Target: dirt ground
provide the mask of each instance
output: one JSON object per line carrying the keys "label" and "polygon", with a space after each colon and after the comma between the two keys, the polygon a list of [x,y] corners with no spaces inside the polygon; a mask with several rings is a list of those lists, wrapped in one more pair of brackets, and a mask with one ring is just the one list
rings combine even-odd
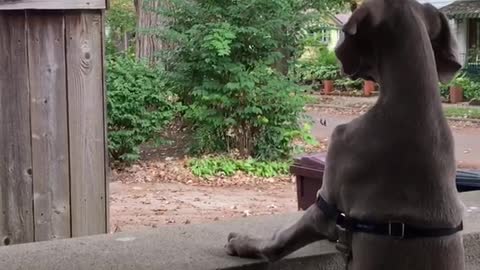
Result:
{"label": "dirt ground", "polygon": [[[111,173],[110,196],[110,216],[111,232],[135,231],[162,226],[171,226],[177,224],[190,224],[214,222],[257,215],[270,215],[297,211],[296,188],[293,179],[289,176],[270,178],[253,177],[240,173],[231,177],[217,176],[203,179],[193,175],[186,166],[187,160],[182,149],[186,138],[181,136],[176,136],[172,143],[163,147],[144,147],[142,161],[130,167],[118,168],[113,169]],[[316,148],[321,151],[325,149],[325,145],[321,144]]]}
{"label": "dirt ground", "polygon": [[115,181],[111,186],[111,223],[113,232],[124,231],[141,230],[166,225],[205,223],[245,217],[253,215],[271,215],[280,213],[293,212],[297,210],[296,201],[296,194],[292,183],[283,183],[270,186],[265,185],[258,187],[213,187],[195,186],[178,183],[155,183],[125,184]]}
{"label": "dirt ground", "polygon": [[[186,166],[185,155],[185,144],[189,141],[187,137],[172,133],[172,143],[162,147],[145,147],[143,152],[142,161],[130,167],[113,169],[111,174],[110,199],[111,232],[142,230],[162,226],[171,226],[177,224],[189,224],[215,222],[255,215],[270,215],[297,211],[297,204],[294,180],[290,177],[262,179],[240,174],[230,177],[213,177],[206,179],[201,179],[192,175]],[[451,124],[457,144],[461,147],[458,154],[460,167],[480,169],[480,154],[478,138],[480,138],[480,123],[452,122]],[[321,109],[311,110],[310,114],[315,118],[328,120],[327,126],[321,125],[317,120],[313,129],[314,134],[321,143],[316,152],[325,151],[328,143],[328,137],[335,126],[365,111],[365,106],[355,100],[341,99],[343,106],[345,101],[357,104],[352,106],[357,108],[349,111],[333,109]]]}

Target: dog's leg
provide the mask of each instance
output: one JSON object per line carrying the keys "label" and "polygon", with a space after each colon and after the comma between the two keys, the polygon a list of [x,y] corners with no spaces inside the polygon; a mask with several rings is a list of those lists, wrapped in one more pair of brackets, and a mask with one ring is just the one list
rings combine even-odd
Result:
{"label": "dog's leg", "polygon": [[226,245],[227,253],[234,256],[253,258],[263,258],[272,261],[276,261],[297,250],[313,242],[327,238],[331,239],[335,239],[335,221],[327,219],[318,206],[314,204],[307,209],[302,217],[295,224],[284,230],[276,234],[271,240],[255,238],[253,237],[231,233],[228,238],[228,244]]}

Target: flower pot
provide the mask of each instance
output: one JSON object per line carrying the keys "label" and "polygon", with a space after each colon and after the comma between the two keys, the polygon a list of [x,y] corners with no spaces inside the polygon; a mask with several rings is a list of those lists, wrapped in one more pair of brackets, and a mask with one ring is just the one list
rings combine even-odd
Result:
{"label": "flower pot", "polygon": [[458,86],[451,86],[449,90],[450,90],[450,103],[454,103],[453,104],[462,102],[463,100],[463,91],[462,87]]}
{"label": "flower pot", "polygon": [[323,80],[323,84],[324,92],[325,94],[329,94],[333,92],[334,88],[334,81],[332,80]]}
{"label": "flower pot", "polygon": [[368,81],[364,81],[364,95],[367,96],[371,96],[372,94],[375,90],[375,82],[367,80]]}

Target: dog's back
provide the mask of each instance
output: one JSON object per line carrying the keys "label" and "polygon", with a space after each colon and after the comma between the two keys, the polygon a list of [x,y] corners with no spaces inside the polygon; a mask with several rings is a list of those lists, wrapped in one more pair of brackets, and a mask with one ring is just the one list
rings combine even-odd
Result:
{"label": "dog's back", "polygon": [[[382,222],[391,220],[400,221],[424,228],[444,227],[448,228],[457,226],[462,217],[461,205],[455,189],[455,164],[452,152],[452,140],[448,126],[433,131],[426,125],[409,122],[405,119],[386,119],[385,115],[375,110],[345,126],[340,128],[345,145],[352,145],[345,150],[350,152],[350,159],[345,161],[345,171],[337,177],[345,177],[341,184],[338,196],[347,215],[363,220]],[[408,270],[432,269],[439,270],[463,270],[463,253],[461,235],[456,235],[437,238],[427,238],[400,240],[369,234],[355,233],[353,237],[352,248],[353,252],[352,269],[367,270]],[[358,148],[353,145],[363,145]],[[429,142],[425,143],[428,137]]]}
{"label": "dog's back", "polygon": [[[381,84],[381,95],[377,104],[365,115],[337,129],[332,137],[333,145],[329,151],[335,159],[335,177],[325,181],[336,181],[327,185],[336,196],[339,206],[350,216],[366,220],[380,221],[399,220],[420,227],[455,227],[462,221],[462,206],[455,188],[455,161],[452,135],[442,111],[437,80],[450,78],[460,68],[455,58],[455,48],[445,16],[429,5],[422,5],[412,0],[397,1],[389,0],[366,1],[363,11],[357,11],[345,27],[346,36],[337,49],[337,54],[347,74],[366,79],[374,79]],[[396,240],[391,238],[358,233],[353,236],[353,269],[369,270],[384,269],[415,269],[456,270],[463,269],[463,250],[461,238],[458,234],[452,236],[411,240]]]}

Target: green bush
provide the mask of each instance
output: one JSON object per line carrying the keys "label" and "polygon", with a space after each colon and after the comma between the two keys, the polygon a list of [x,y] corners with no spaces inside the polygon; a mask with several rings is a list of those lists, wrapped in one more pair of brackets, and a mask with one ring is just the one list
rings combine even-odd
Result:
{"label": "green bush", "polygon": [[327,49],[328,48],[322,47],[321,47],[318,54],[318,57],[316,58],[314,63],[319,66],[336,66],[338,69],[338,61],[334,52]]}
{"label": "green bush", "polygon": [[363,85],[363,81],[362,79],[352,80],[348,78],[341,78],[343,79],[338,79],[335,81],[335,85],[338,89],[348,91],[357,91],[362,90]]}
{"label": "green bush", "polygon": [[446,99],[447,101],[449,98],[449,84],[447,84],[439,83],[439,85],[440,95]]}
{"label": "green bush", "polygon": [[318,67],[316,75],[318,79],[323,80],[335,80],[339,75],[338,67],[333,65],[328,65],[324,66],[320,66]]}
{"label": "green bush", "polygon": [[136,14],[134,2],[130,0],[112,0],[106,15],[106,29],[107,29],[105,42],[107,55],[110,55],[121,52],[126,53],[134,53],[135,49],[134,42],[135,44],[134,35],[136,28]]}
{"label": "green bush", "polygon": [[305,62],[296,64],[295,76],[294,78],[296,82],[303,83],[308,83],[319,82],[323,80],[334,80],[338,78],[340,73],[338,66],[334,65],[318,65],[314,63],[308,62]]}
{"label": "green bush", "polygon": [[480,81],[478,81],[470,79],[470,80],[463,85],[464,89],[464,98],[468,101],[475,99],[480,99]]}
{"label": "green bush", "polygon": [[305,19],[304,8],[311,5],[310,1],[287,0],[283,1],[260,0],[250,1],[222,1],[200,0],[196,1],[178,0],[173,2],[168,11],[161,11],[164,16],[172,18],[170,29],[161,36],[174,44],[174,49],[163,55],[175,91],[187,107],[184,117],[193,134],[191,153],[200,154],[238,151],[242,157],[253,157],[259,159],[277,159],[289,156],[293,148],[292,143],[302,129],[301,118],[305,102],[304,89],[299,87],[278,70],[279,63],[288,63],[298,44],[294,37]]}
{"label": "green bush", "polygon": [[275,159],[288,157],[293,148],[292,141],[300,136],[300,121],[305,103],[305,97],[302,90],[292,83],[287,81],[280,75],[267,67],[261,67],[250,72],[242,71],[237,73],[231,82],[213,89],[211,84],[199,86],[193,93],[192,102],[185,114],[185,119],[190,123],[193,130],[195,139],[192,143],[191,149],[194,154],[202,154],[206,153],[239,151],[240,155],[244,157],[252,156],[261,159]]}
{"label": "green bush", "polygon": [[266,162],[253,159],[240,160],[222,156],[223,157],[211,157],[197,158],[189,160],[188,164],[193,174],[200,177],[217,176],[221,175],[232,176],[238,172],[242,172],[259,177],[273,177],[285,175],[288,175],[291,162],[283,161],[270,161]]}
{"label": "green bush", "polygon": [[468,101],[476,99],[480,99],[480,79],[477,77],[469,75],[465,72],[461,72],[448,84],[440,84],[440,92],[443,97],[448,97],[449,93],[449,87],[453,85],[457,86],[462,87],[463,91],[464,98]]}
{"label": "green bush", "polygon": [[139,158],[140,150],[140,145],[152,139],[166,126],[172,121],[180,107],[176,101],[176,97],[170,92],[166,90],[165,83],[162,72],[141,62],[137,62],[134,58],[122,55],[113,57],[109,57],[107,64],[107,77],[108,99],[107,103],[108,111],[108,136],[109,142],[108,146],[110,155],[114,160],[127,161],[132,161]]}
{"label": "green bush", "polygon": [[295,77],[296,81],[303,83],[307,83],[325,80],[334,80],[338,78],[340,74],[340,69],[335,54],[324,47],[319,47],[316,52],[314,57],[310,59],[305,59],[299,60],[295,67]]}

